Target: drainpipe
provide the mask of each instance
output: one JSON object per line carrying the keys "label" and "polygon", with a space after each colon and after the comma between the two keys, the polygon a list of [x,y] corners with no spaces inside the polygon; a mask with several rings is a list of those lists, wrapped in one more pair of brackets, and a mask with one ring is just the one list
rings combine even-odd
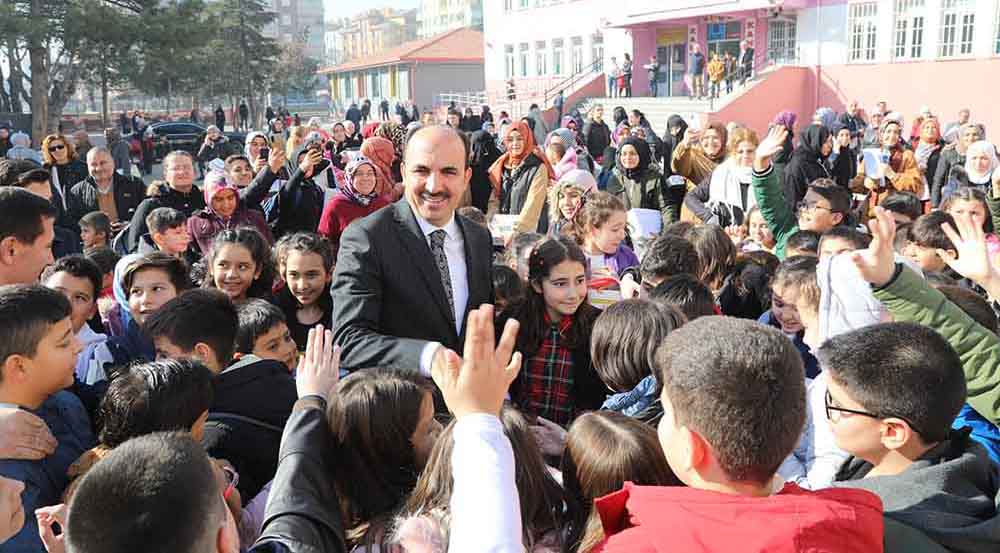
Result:
{"label": "drainpipe", "polygon": [[822,18],[822,11],[823,1],[819,0],[817,2],[817,23],[816,27],[817,31],[816,70],[816,78],[814,94],[814,110],[819,108],[820,83],[821,81],[822,61],[822,44],[821,40]]}

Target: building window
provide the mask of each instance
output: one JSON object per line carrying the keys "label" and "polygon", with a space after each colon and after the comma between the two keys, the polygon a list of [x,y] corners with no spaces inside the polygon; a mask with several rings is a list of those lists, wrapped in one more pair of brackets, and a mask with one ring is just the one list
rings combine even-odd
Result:
{"label": "building window", "polygon": [[603,40],[603,35],[599,33],[593,35],[591,43],[592,55],[591,57],[595,72],[603,72],[604,47]]}
{"label": "building window", "polygon": [[530,4],[530,0],[518,0],[519,9],[528,9]]}
{"label": "building window", "polygon": [[515,72],[514,51],[513,45],[505,45],[505,76],[508,80],[513,77]]}
{"label": "building window", "polygon": [[785,19],[774,19],[768,22],[768,43],[767,58],[770,63],[782,64],[795,63],[796,59],[796,21]]}
{"label": "building window", "polygon": [[571,39],[572,49],[571,59],[572,71],[575,74],[582,72],[584,64],[583,57],[583,44],[582,37],[574,37]]}
{"label": "building window", "polygon": [[949,57],[967,55],[972,53],[975,19],[975,0],[943,0],[941,6],[941,24],[938,57]]}
{"label": "building window", "polygon": [[1000,55],[1000,5],[998,3],[995,18],[995,40],[994,53]]}
{"label": "building window", "polygon": [[543,76],[547,74],[547,54],[546,50],[547,46],[546,41],[536,41],[536,72],[537,76]]}
{"label": "building window", "polygon": [[513,8],[514,0],[504,0],[504,8],[505,12],[509,12],[513,10]]}
{"label": "building window", "polygon": [[894,37],[894,59],[920,59],[922,55],[926,20],[925,9],[925,0],[896,0],[894,15],[895,20]]}
{"label": "building window", "polygon": [[848,27],[849,31],[849,61],[873,61],[876,55],[878,20],[878,2],[860,2],[849,5]]}
{"label": "building window", "polygon": [[529,43],[520,43],[519,50],[519,60],[520,77],[528,77],[528,57]]}
{"label": "building window", "polygon": [[564,43],[563,39],[553,39],[553,45],[552,58],[553,62],[552,67],[552,73],[555,75],[562,75],[564,70],[564,54],[563,47]]}

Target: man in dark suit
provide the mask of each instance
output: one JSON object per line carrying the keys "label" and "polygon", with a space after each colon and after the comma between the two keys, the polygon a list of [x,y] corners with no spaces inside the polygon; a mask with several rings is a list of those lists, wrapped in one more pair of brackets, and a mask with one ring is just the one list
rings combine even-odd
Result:
{"label": "man in dark suit", "polygon": [[746,81],[751,78],[752,74],[754,59],[754,48],[751,47],[748,40],[743,40],[741,43],[741,48],[739,56],[739,62],[741,78],[740,85],[743,86]]}
{"label": "man in dark suit", "polygon": [[379,366],[393,367],[430,376],[432,367],[443,363],[446,349],[460,351],[464,338],[464,321],[469,310],[493,301],[492,275],[492,238],[486,229],[454,213],[471,179],[467,140],[460,131],[439,125],[421,128],[408,141],[403,162],[404,198],[350,225],[342,235],[332,290],[336,341],[342,348],[342,366],[350,370]]}

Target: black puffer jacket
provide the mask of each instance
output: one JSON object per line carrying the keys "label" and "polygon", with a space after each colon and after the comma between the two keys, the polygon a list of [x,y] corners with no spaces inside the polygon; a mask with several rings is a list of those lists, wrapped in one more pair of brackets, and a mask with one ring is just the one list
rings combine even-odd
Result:
{"label": "black puffer jacket", "polygon": [[129,226],[126,244],[129,252],[136,250],[140,237],[148,232],[148,228],[146,224],[146,218],[150,212],[159,207],[170,207],[180,211],[189,217],[206,206],[202,190],[196,186],[192,186],[191,191],[184,193],[180,192],[169,186],[162,186],[157,190],[157,194],[142,201],[136,209]]}
{"label": "black puffer jacket", "polygon": [[802,134],[800,145],[794,151],[790,160],[781,176],[782,180],[782,188],[786,202],[794,212],[796,204],[804,198],[809,184],[819,178],[830,178],[830,173],[825,164],[826,156],[822,154],[821,149],[830,136],[830,131],[821,125],[809,125]]}
{"label": "black puffer jacket", "polygon": [[[130,221],[141,203],[146,198],[143,180],[125,176],[115,172],[112,177],[115,205],[120,221]],[[93,177],[88,176],[82,181],[74,185],[70,190],[67,200],[69,216],[77,224],[81,218],[88,213],[99,210],[97,184]]]}

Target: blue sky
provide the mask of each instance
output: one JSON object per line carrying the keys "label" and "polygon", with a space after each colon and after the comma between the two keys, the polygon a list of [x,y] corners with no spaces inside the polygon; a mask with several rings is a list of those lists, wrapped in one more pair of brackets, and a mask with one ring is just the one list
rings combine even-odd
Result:
{"label": "blue sky", "polygon": [[327,19],[351,16],[357,13],[368,9],[377,8],[388,6],[399,9],[404,9],[415,8],[419,6],[421,0],[324,0],[325,4],[325,15]]}

